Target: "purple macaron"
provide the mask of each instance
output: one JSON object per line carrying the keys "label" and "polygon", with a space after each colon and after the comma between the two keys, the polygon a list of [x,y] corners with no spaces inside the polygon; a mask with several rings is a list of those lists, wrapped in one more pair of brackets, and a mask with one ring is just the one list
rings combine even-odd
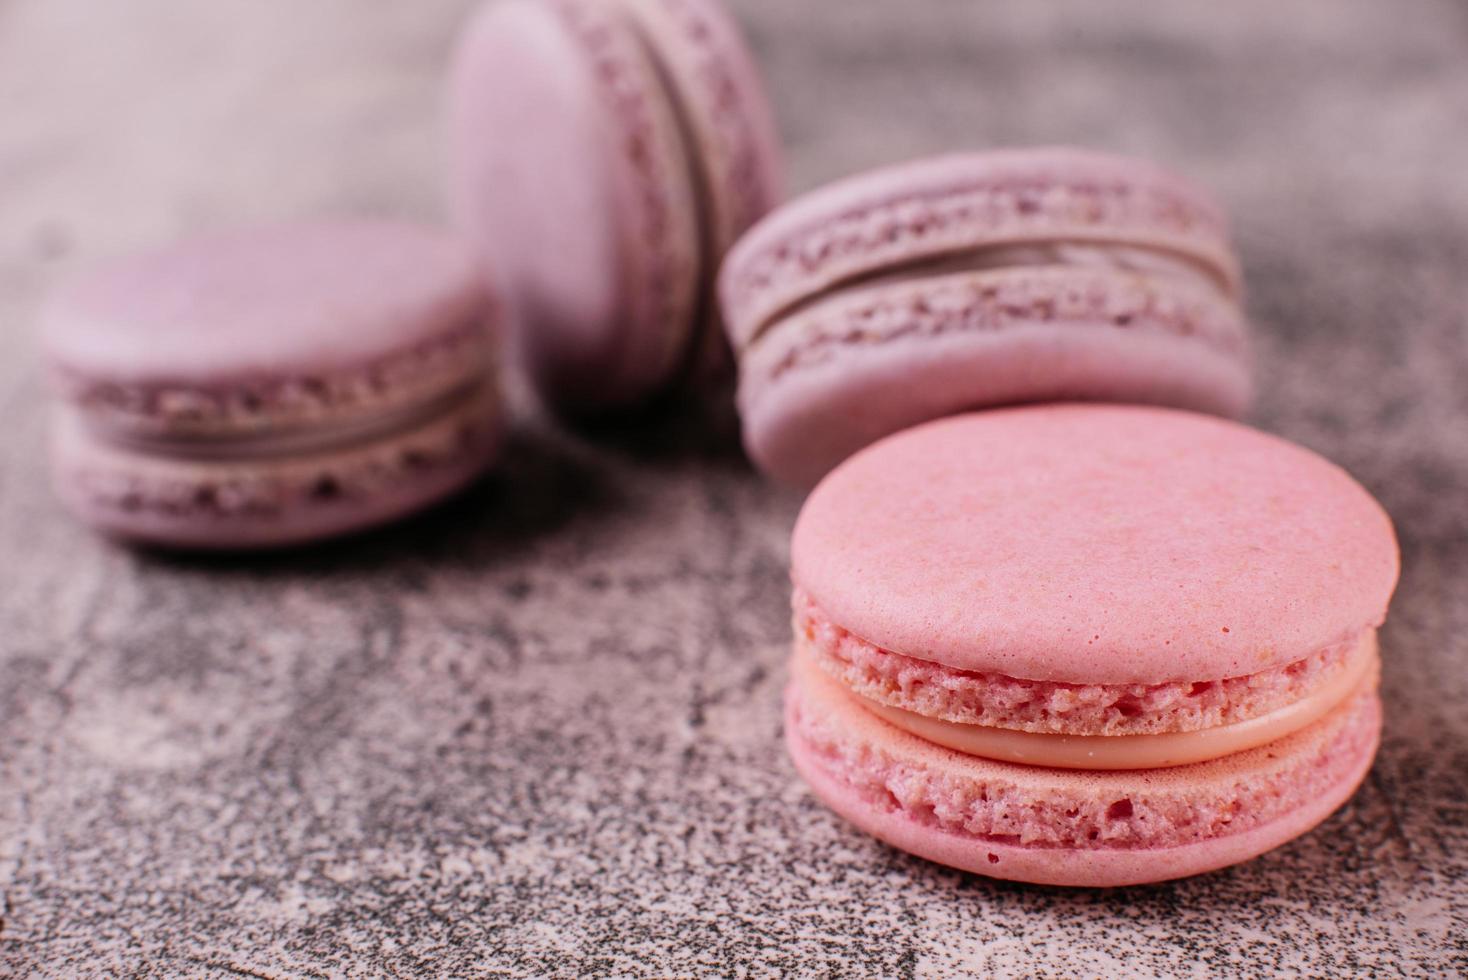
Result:
{"label": "purple macaron", "polygon": [[449,85],[450,201],[458,223],[502,281],[515,309],[521,355],[544,398],[573,413],[630,406],[670,388],[728,371],[727,345],[717,324],[713,287],[719,259],[740,234],[778,201],[781,181],[777,135],[759,75],[736,27],[714,0],[507,0],[486,4],[460,42]]}
{"label": "purple macaron", "polygon": [[173,547],[219,549],[277,546],[319,539],[375,525],[433,503],[469,482],[491,462],[501,437],[501,408],[494,376],[496,336],[493,303],[472,260],[455,240],[435,230],[387,221],[290,225],[192,241],[99,267],[57,293],[43,315],[45,341],[58,400],[52,448],[59,495],[85,522],[120,538]]}
{"label": "purple macaron", "polygon": [[953,155],[896,166],[836,183],[792,202],[757,224],[730,252],[719,282],[725,321],[740,362],[739,400],[747,448],[760,468],[785,482],[807,487],[847,456],[873,441],[917,423],[971,409],[1034,401],[1077,400],[1147,403],[1238,416],[1252,397],[1248,332],[1241,306],[1240,274],[1222,211],[1200,188],[1150,163],[1088,151],[1053,148]]}

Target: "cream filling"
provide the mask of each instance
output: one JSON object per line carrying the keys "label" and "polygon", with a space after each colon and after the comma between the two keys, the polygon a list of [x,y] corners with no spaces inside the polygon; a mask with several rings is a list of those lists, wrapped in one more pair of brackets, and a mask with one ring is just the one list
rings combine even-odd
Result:
{"label": "cream filling", "polygon": [[1199,289],[1230,297],[1233,290],[1225,277],[1198,259],[1179,253],[1144,245],[1130,245],[1118,242],[1096,242],[1058,240],[988,245],[923,266],[922,273],[929,274],[930,267],[945,271],[986,271],[998,269],[1040,266],[1056,266],[1099,269],[1181,279]]}
{"label": "cream filling", "polygon": [[848,290],[953,274],[1027,268],[1073,268],[1111,271],[1179,281],[1228,303],[1234,301],[1236,291],[1226,275],[1198,258],[1156,246],[1127,244],[1119,242],[1059,239],[1028,242],[989,243],[950,253],[928,257],[849,278],[770,313],[744,343],[746,349],[781,324],[792,321],[796,315]]}
{"label": "cream filling", "polygon": [[1208,761],[1262,746],[1310,726],[1365,687],[1376,685],[1379,669],[1377,633],[1367,630],[1344,666],[1330,680],[1301,699],[1260,716],[1200,731],[1106,736],[1033,733],[952,722],[885,705],[848,691],[863,707],[897,727],[926,740],[966,754],[1001,761],[1056,768],[1095,770],[1124,770],[1174,767]]}
{"label": "cream filling", "polygon": [[696,283],[686,295],[679,297],[673,323],[662,325],[663,361],[667,368],[659,382],[663,381],[696,351],[696,336],[701,324],[706,324],[713,299],[711,269],[718,265],[710,215],[712,207],[712,179],[701,146],[697,116],[679,82],[677,68],[659,42],[658,12],[642,9],[641,4],[631,3],[618,16],[658,81],[676,138],[678,160],[690,183],[683,220],[691,220],[696,244],[693,274],[684,277],[686,282]]}
{"label": "cream filling", "polygon": [[333,419],[326,424],[275,431],[249,431],[203,435],[138,435],[104,424],[71,405],[62,406],[61,424],[66,427],[87,432],[105,446],[161,458],[220,463],[248,462],[341,451],[413,431],[492,395],[496,389],[491,375],[487,372],[428,400],[352,418]]}

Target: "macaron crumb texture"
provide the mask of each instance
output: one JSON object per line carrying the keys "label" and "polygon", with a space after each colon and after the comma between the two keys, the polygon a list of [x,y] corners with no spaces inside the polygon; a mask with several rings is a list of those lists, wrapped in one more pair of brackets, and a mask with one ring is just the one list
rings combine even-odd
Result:
{"label": "macaron crumb texture", "polygon": [[946,830],[1018,838],[1018,842],[1087,847],[1122,842],[1152,847],[1176,846],[1229,829],[1243,829],[1272,820],[1307,799],[1315,798],[1339,782],[1337,761],[1355,762],[1374,748],[1376,704],[1370,691],[1362,691],[1326,725],[1314,727],[1270,747],[1204,764],[1141,771],[1057,773],[1049,768],[1007,765],[937,748],[915,737],[889,739],[879,719],[854,710],[856,703],[831,680],[806,663],[798,667],[800,695],[790,707],[799,739],[830,769],[869,798],[890,792],[903,811],[927,817]]}
{"label": "macaron crumb texture", "polygon": [[1062,734],[1127,735],[1193,731],[1243,721],[1295,701],[1332,676],[1348,671],[1356,642],[1335,643],[1296,661],[1247,674],[1208,680],[1163,681],[1158,683],[1080,684],[1009,677],[1000,673],[961,670],[879,648],[835,624],[801,589],[793,598],[795,630],[803,637],[802,646],[824,670],[861,696],[899,708],[958,723]]}
{"label": "macaron crumb texture", "polygon": [[1314,454],[1243,426],[1191,413],[1142,407],[1058,405],[997,411],[933,422],[875,444],[836,469],[806,501],[792,541],[794,653],[786,719],[791,756],[818,796],[859,827],[920,856],[989,875],[1050,884],[1119,885],[1176,878],[1246,860],[1307,831],[1347,800],[1370,766],[1381,732],[1376,635],[1397,578],[1397,552],[1389,519],[1349,476]]}

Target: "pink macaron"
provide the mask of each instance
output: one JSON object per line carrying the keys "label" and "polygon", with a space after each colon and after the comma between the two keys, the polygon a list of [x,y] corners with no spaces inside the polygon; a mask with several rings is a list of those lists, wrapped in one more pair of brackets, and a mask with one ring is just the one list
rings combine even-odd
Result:
{"label": "pink macaron", "polygon": [[792,543],[795,643],[786,732],[794,763],[823,801],[859,827],[904,850],[948,865],[997,877],[1049,884],[1106,886],[1157,881],[1208,871],[1251,858],[1310,830],[1349,798],[1370,766],[1380,735],[1377,635],[1398,576],[1398,554],[1391,522],[1373,498],[1338,467],[1301,448],[1224,419],[1156,407],[1071,404],[1004,409],[935,421],[878,442],[840,465],[815,489],[799,517]]}
{"label": "pink macaron", "polygon": [[758,466],[784,482],[808,487],[849,454],[885,435],[946,414],[1013,403],[1068,400],[1159,404],[1237,417],[1252,397],[1247,329],[1240,305],[1240,276],[1223,213],[1202,189],[1150,163],[1089,151],[1052,148],[952,155],[900,165],[841,181],[793,201],[758,223],[730,252],[720,278],[724,318],[739,359],[739,402],[747,449]]}
{"label": "pink macaron", "polygon": [[501,436],[501,408],[494,376],[496,329],[493,304],[471,257],[453,238],[434,230],[392,221],[293,224],[189,241],[96,268],[57,293],[43,315],[43,329],[58,401],[53,437],[54,474],[60,495],[83,520],[118,537],[167,546],[224,549],[292,544],[365,528],[422,508],[468,483],[491,462]]}
{"label": "pink macaron", "polygon": [[582,411],[629,406],[681,383],[727,373],[729,354],[715,315],[713,284],[720,258],[737,237],[778,200],[781,182],[777,135],[758,73],[736,27],[714,0],[503,0],[486,4],[461,39],[449,91],[450,199],[457,221],[502,280],[515,305],[521,353],[543,396],[562,409]]}

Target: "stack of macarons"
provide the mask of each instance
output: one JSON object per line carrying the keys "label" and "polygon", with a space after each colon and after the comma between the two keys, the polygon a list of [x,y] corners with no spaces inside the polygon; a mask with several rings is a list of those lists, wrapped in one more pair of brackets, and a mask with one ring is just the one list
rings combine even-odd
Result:
{"label": "stack of macarons", "polygon": [[456,232],[387,221],[317,221],[221,234],[113,262],[59,291],[44,316],[57,405],[53,458],[60,496],[89,524],[120,538],[176,547],[228,549],[292,545],[370,527],[421,509],[468,484],[492,463],[506,426],[497,377],[504,340],[547,404],[571,415],[622,409],[680,390],[714,389],[737,366],[737,399],[750,458],[776,480],[813,490],[793,533],[794,645],[786,731],[793,760],[820,797],[859,826],[907,851],[981,873],[1036,882],[1105,886],[1165,879],[1236,863],[1305,832],[1346,800],[1369,767],[1380,733],[1377,634],[1398,576],[1392,524],[1362,487],[1316,455],[1235,423],[1253,394],[1240,269],[1221,208],[1189,181],[1145,161],[1062,147],[948,155],[849,178],[782,206],[780,151],[769,101],[739,31],[714,0],[490,0],[467,27],[450,69],[448,193]]}

